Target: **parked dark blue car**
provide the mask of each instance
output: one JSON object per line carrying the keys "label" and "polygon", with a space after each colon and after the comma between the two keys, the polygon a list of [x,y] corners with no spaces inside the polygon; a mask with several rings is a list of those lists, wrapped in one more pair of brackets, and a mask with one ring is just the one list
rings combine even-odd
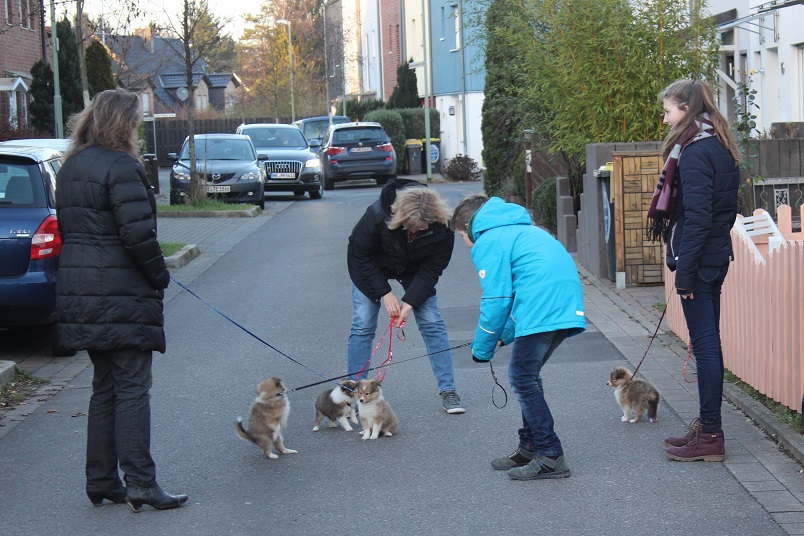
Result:
{"label": "parked dark blue car", "polygon": [[0,328],[51,324],[51,344],[54,355],[62,355],[55,337],[55,284],[62,244],[58,229],[55,206],[56,175],[60,167],[62,153],[54,149],[3,144],[0,148]]}

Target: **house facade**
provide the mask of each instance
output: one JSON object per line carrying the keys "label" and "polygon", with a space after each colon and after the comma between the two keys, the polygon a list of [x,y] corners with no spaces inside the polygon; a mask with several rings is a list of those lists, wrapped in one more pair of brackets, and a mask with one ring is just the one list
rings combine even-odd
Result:
{"label": "house facade", "polygon": [[34,0],[1,0],[0,5],[0,121],[7,123],[13,128],[24,127],[29,124],[28,105],[30,99],[29,90],[32,79],[30,71],[34,64],[45,56],[46,52],[43,37],[42,22],[39,2]]}

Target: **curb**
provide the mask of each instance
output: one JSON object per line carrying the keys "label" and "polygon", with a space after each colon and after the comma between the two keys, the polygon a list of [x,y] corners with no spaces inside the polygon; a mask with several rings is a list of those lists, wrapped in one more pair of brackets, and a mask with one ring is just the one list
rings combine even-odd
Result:
{"label": "curb", "polygon": [[207,211],[200,210],[196,211],[157,211],[157,218],[230,218],[255,217],[262,214],[263,210],[259,207],[255,205],[247,209],[233,210]]}
{"label": "curb", "polygon": [[10,361],[0,360],[0,389],[3,389],[6,385],[11,383],[14,379],[16,367],[16,362]]}
{"label": "curb", "polygon": [[182,249],[170,256],[165,258],[165,262],[168,268],[173,269],[178,269],[186,265],[192,260],[200,255],[201,252],[197,245],[193,244],[188,244],[182,248]]}

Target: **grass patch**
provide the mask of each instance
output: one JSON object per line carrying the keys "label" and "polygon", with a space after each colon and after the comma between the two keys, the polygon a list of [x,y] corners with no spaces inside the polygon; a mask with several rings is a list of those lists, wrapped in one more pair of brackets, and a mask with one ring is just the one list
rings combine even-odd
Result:
{"label": "grass patch", "polygon": [[157,207],[157,212],[175,212],[198,211],[240,211],[249,209],[257,205],[249,204],[227,203],[212,199],[208,199],[198,204],[163,205]]}
{"label": "grass patch", "polygon": [[663,311],[666,306],[666,302],[664,301],[659,301],[652,305],[652,307],[658,311]]}
{"label": "grass patch", "polygon": [[725,381],[734,385],[772,411],[780,420],[800,434],[804,432],[804,426],[802,423],[802,415],[796,411],[789,408],[762,394],[748,384],[744,382],[728,370],[725,370]]}
{"label": "grass patch", "polygon": [[31,376],[28,372],[15,367],[15,375],[13,381],[0,390],[0,410],[8,409],[21,403],[30,397],[39,385],[46,384],[50,381]]}
{"label": "grass patch", "polygon": [[168,257],[176,253],[188,244],[182,243],[159,243],[162,250],[164,257]]}

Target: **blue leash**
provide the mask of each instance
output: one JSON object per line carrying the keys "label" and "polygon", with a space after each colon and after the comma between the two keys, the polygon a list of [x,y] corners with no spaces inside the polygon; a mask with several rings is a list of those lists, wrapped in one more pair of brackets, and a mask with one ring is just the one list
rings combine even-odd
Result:
{"label": "blue leash", "polygon": [[190,294],[198,299],[214,311],[243,331],[284,357],[313,373],[325,379],[324,383],[329,380],[337,385],[340,385],[333,379],[307,366],[283,352],[276,348],[234,320],[203,299],[186,286],[171,276],[170,279]]}

